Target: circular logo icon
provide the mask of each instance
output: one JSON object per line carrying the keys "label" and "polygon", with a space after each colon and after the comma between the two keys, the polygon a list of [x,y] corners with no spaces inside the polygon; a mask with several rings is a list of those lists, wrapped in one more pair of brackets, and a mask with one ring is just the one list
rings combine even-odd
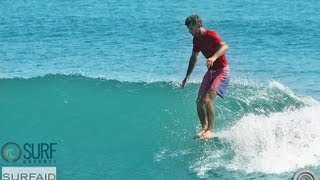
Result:
{"label": "circular logo icon", "polygon": [[2,149],[1,153],[4,160],[8,162],[15,162],[20,158],[21,154],[21,149],[19,145],[13,142],[8,142],[10,143],[6,143],[2,148]]}
{"label": "circular logo icon", "polygon": [[309,170],[305,169],[301,169],[299,170],[294,174],[293,179],[294,180],[315,180],[317,179],[313,172]]}

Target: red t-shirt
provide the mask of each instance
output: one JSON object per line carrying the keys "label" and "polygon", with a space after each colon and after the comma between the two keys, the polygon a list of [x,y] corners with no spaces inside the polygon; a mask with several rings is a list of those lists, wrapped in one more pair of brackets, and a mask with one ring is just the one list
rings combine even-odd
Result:
{"label": "red t-shirt", "polygon": [[[203,34],[199,36],[195,36],[193,39],[193,52],[199,52],[201,51],[203,55],[207,58],[209,58],[215,54],[218,50],[220,47],[220,43],[224,42],[223,41],[217,33],[211,30],[205,30],[207,31]],[[225,54],[224,54],[218,58],[213,64],[212,69],[216,69],[224,67],[228,65],[228,62]]]}

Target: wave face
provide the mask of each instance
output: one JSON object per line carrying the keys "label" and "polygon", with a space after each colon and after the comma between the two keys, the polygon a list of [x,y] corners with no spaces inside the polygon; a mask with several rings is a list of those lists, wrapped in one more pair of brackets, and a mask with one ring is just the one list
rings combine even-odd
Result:
{"label": "wave face", "polygon": [[[248,82],[233,82],[225,99],[217,98],[215,102],[216,114],[215,130],[218,138],[204,142],[192,139],[199,125],[195,107],[195,102],[199,83],[192,83],[185,89],[181,89],[178,84],[171,82],[124,82],[73,75],[50,75],[26,79],[1,79],[1,85],[0,104],[2,141],[12,140],[20,142],[25,141],[31,141],[35,142],[53,140],[59,142],[58,166],[62,177],[69,177],[72,172],[79,171],[86,169],[78,178],[108,175],[115,177],[121,177],[122,172],[130,172],[139,177],[153,177],[166,172],[168,177],[183,176],[187,178],[198,177],[243,177],[248,175],[253,177],[272,176],[286,177],[298,168],[305,167],[315,167],[319,165],[320,157],[319,149],[320,123],[317,118],[320,114],[320,105],[318,101],[308,97],[301,97],[296,95],[288,88],[277,82],[273,81],[266,85],[256,84]],[[74,167],[74,162],[79,162],[79,166]],[[95,162],[100,162],[96,168]],[[94,174],[97,168],[99,173]],[[145,172],[145,168],[151,171]]]}

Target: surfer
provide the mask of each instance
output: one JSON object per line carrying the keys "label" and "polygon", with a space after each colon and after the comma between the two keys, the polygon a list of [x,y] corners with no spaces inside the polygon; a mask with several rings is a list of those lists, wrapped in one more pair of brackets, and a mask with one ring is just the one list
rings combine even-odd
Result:
{"label": "surfer", "polygon": [[227,59],[225,54],[228,49],[228,45],[224,42],[216,32],[212,30],[205,29],[202,24],[202,19],[198,15],[194,14],[186,18],[185,23],[190,33],[193,37],[193,47],[186,75],[182,83],[183,88],[186,86],[188,81],[197,61],[197,57],[200,51],[205,56],[206,60],[207,71],[203,78],[202,82],[199,89],[197,100],[197,112],[201,123],[202,129],[195,136],[202,139],[207,139],[213,137],[214,120],[215,110],[213,104],[214,100],[217,95],[223,98],[229,83],[229,68]]}

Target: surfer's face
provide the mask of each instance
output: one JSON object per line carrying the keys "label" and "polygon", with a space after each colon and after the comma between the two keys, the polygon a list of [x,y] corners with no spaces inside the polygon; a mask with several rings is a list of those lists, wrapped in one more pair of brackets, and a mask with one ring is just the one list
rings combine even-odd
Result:
{"label": "surfer's face", "polygon": [[195,25],[189,24],[191,25],[187,26],[188,29],[190,34],[194,35],[192,36],[197,36],[198,35],[200,30],[199,29],[199,25]]}

